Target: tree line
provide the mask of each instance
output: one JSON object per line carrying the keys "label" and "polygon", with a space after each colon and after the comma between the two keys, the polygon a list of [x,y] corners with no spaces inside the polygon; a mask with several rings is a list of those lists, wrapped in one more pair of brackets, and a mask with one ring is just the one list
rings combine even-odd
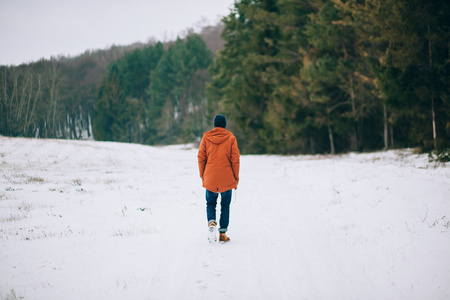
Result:
{"label": "tree line", "polygon": [[227,115],[229,127],[235,133],[243,153],[336,153],[350,151],[367,151],[402,147],[418,147],[423,151],[447,152],[450,147],[450,5],[446,1],[430,0],[243,0],[235,2],[234,7],[218,26],[205,27],[200,34],[188,33],[185,37],[169,43],[154,42],[85,53],[79,57],[44,60],[26,65],[0,67],[0,135],[58,138],[89,138],[156,145],[198,141],[211,126],[213,116],[218,112]]}
{"label": "tree line", "polygon": [[111,64],[108,68],[108,72],[101,85],[95,111],[94,132],[96,139],[149,144],[166,144],[193,141],[206,129],[205,119],[207,103],[205,92],[205,84],[209,77],[206,70],[212,62],[212,55],[201,37],[196,34],[190,34],[184,39],[178,38],[166,51],[160,42],[142,49],[137,49]]}
{"label": "tree line", "polygon": [[138,44],[122,47],[114,46],[107,50],[88,51],[76,57],[55,57],[17,66],[0,66],[0,134],[7,136],[20,136],[24,137],[82,139],[93,138],[92,127],[92,116],[97,99],[97,95],[101,80],[104,76],[109,63],[116,60],[133,49],[145,46]]}
{"label": "tree line", "polygon": [[[223,41],[220,37],[222,23],[215,26],[204,26],[199,34],[193,34],[192,29],[186,31],[183,38],[163,43],[152,40],[145,44],[138,43],[128,46],[113,46],[109,49],[89,51],[74,57],[55,57],[17,66],[0,66],[0,135],[45,138],[90,139],[135,142],[151,144],[171,143],[182,142],[191,138],[206,126],[202,120],[206,114],[200,112],[199,103],[207,103],[204,94],[204,82],[209,76],[206,71],[207,65],[211,64],[213,53],[223,47]],[[155,70],[153,83],[150,88],[150,73]],[[170,89],[170,95],[164,94],[163,88]],[[169,116],[175,116],[176,121],[170,120]],[[182,128],[182,122],[190,128]],[[166,98],[172,97],[173,102],[169,102]],[[182,106],[181,111],[175,112],[180,109],[177,100]],[[194,111],[203,118],[195,117]],[[163,121],[163,114],[168,117]]]}
{"label": "tree line", "polygon": [[448,149],[450,145],[450,21],[450,5],[447,1],[429,0],[310,0],[243,0],[235,4],[235,8],[223,21],[225,25],[222,36],[226,44],[215,60],[212,70],[212,81],[209,88],[209,95],[234,120],[240,143],[247,151],[259,153],[303,153],[361,151],[397,147],[420,147],[424,151]]}

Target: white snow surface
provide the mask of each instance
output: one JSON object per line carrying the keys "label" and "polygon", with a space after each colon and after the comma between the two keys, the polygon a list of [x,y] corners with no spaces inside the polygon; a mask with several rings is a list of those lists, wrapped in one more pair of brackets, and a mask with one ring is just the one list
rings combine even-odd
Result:
{"label": "white snow surface", "polygon": [[450,299],[450,164],[429,162],[427,155],[418,155],[407,149],[361,154],[297,156],[241,155],[240,185],[233,196],[228,234],[232,241],[225,244],[207,242],[207,226],[205,196],[198,173],[197,150],[193,145],[158,147],[106,142],[32,139],[0,137],[0,299]]}

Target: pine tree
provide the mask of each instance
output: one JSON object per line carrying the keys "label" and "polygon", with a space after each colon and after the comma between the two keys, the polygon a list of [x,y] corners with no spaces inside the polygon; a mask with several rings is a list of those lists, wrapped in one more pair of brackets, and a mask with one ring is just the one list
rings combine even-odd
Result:
{"label": "pine tree", "polygon": [[266,152],[266,142],[270,137],[270,130],[265,123],[265,117],[269,100],[274,89],[273,77],[276,73],[277,63],[272,59],[279,51],[278,44],[280,30],[277,24],[278,14],[277,1],[242,1],[235,4],[235,10],[228,16],[223,19],[225,26],[221,37],[226,41],[225,48],[218,53],[212,72],[213,81],[209,87],[209,92],[212,101],[218,101],[219,106],[215,108],[215,112],[223,112],[231,116],[238,129],[236,133],[241,140],[240,144],[243,152],[250,149],[254,152],[261,153]]}
{"label": "pine tree", "polygon": [[312,137],[316,135],[312,120],[312,112],[306,101],[305,89],[299,80],[299,71],[303,66],[304,50],[307,45],[307,37],[305,33],[306,25],[309,21],[309,15],[317,12],[317,7],[306,1],[278,1],[279,11],[276,22],[279,29],[278,40],[274,43],[279,51],[269,59],[273,64],[269,78],[274,87],[269,99],[264,119],[265,125],[266,147],[268,152],[279,153],[300,153],[315,152],[315,147],[319,146],[320,142],[314,142]]}
{"label": "pine tree", "polygon": [[[147,110],[151,135],[150,143],[173,143],[188,139],[194,139],[200,135],[204,128],[196,126],[192,119],[204,119],[198,112],[204,104],[202,100],[204,85],[208,79],[205,75],[204,71],[208,68],[212,61],[211,54],[206,45],[199,35],[190,33],[185,39],[178,38],[174,44],[166,51],[151,74],[151,82],[147,90],[147,94],[151,97]],[[193,127],[187,125],[191,123]]]}
{"label": "pine tree", "polygon": [[150,73],[156,66],[164,52],[163,46],[160,42],[155,45],[142,49],[137,49],[132,52],[125,55],[120,59],[114,62],[109,68],[109,72],[103,81],[95,109],[94,128],[95,137],[99,140],[108,140],[128,142],[136,142],[147,143],[149,139],[149,123],[146,108],[149,102],[149,98],[146,92],[147,87],[150,83]]}

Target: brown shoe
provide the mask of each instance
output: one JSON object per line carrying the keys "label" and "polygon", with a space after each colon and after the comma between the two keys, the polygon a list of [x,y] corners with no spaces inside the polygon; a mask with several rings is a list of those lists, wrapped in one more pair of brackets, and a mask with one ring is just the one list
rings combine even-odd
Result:
{"label": "brown shoe", "polygon": [[231,241],[230,240],[230,238],[224,233],[220,233],[219,236],[219,242],[223,242],[223,243]]}

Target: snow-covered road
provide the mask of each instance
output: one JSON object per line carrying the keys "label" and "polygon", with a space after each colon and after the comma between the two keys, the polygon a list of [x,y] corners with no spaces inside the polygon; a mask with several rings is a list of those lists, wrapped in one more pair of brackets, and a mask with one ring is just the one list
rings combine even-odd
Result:
{"label": "snow-covered road", "polygon": [[209,244],[206,239],[207,233],[204,193],[198,174],[197,149],[189,145],[161,147],[86,141],[44,140],[0,137],[0,299],[387,299],[450,299],[450,164],[429,163],[426,155],[416,155],[407,150],[336,156],[241,156],[240,186],[233,194],[229,235],[232,240],[229,244]]}

